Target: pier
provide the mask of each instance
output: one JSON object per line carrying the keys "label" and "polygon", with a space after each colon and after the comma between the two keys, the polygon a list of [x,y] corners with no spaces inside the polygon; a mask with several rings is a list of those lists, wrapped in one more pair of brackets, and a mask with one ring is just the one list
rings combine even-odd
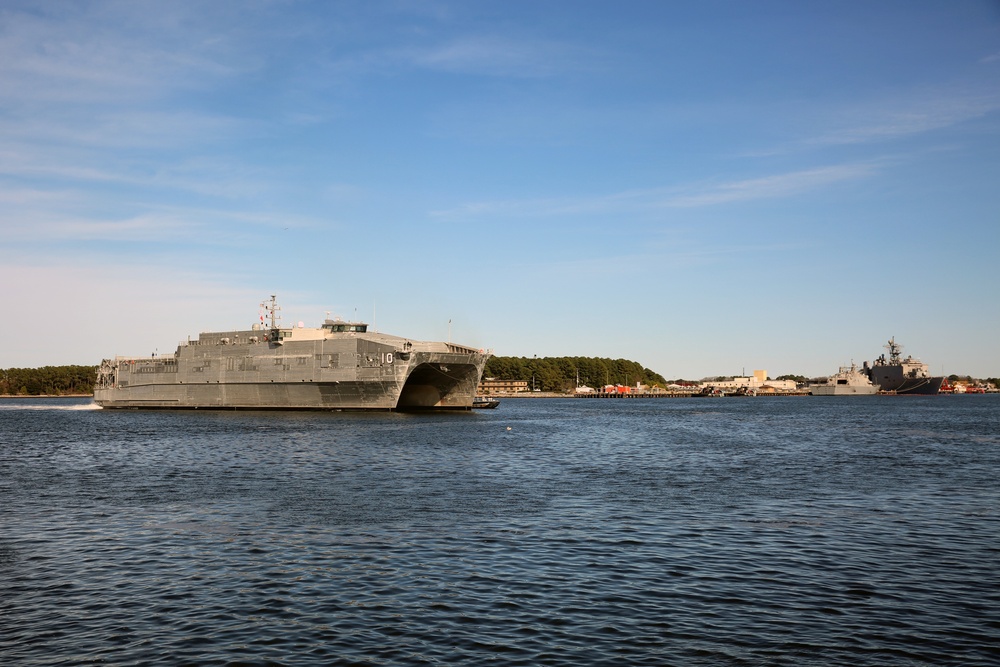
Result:
{"label": "pier", "polygon": [[589,393],[578,393],[569,395],[575,398],[602,399],[652,399],[675,398],[728,398],[732,397],[745,398],[780,397],[787,396],[807,396],[809,392],[766,392],[754,394],[728,393],[722,393],[714,395],[707,395],[696,392],[630,392],[626,393],[610,392],[593,392]]}

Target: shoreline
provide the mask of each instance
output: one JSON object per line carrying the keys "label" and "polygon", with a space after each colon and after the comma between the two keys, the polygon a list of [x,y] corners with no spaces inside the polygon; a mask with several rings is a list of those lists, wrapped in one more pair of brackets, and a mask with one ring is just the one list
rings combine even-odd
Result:
{"label": "shoreline", "polygon": [[36,395],[26,394],[0,394],[0,398],[22,398],[24,399],[39,398],[91,398],[95,395],[91,393],[81,393],[77,394],[40,394]]}

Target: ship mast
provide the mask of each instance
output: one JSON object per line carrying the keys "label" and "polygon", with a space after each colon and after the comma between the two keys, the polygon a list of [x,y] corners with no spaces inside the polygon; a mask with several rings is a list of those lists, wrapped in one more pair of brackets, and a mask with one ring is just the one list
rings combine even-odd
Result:
{"label": "ship mast", "polygon": [[884,347],[889,351],[889,365],[901,365],[901,356],[902,346],[896,344],[893,336]]}
{"label": "ship mast", "polygon": [[266,302],[261,302],[261,308],[269,314],[270,322],[270,328],[272,331],[279,329],[280,315],[277,313],[282,309],[277,304],[276,299],[276,295],[271,295],[270,305]]}

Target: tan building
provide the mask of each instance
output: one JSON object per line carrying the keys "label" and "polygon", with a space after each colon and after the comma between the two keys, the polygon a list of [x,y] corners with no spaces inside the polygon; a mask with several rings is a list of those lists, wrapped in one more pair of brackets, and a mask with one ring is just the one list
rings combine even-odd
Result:
{"label": "tan building", "polygon": [[760,390],[765,387],[770,387],[772,391],[785,392],[795,392],[797,385],[793,380],[767,380],[767,370],[755,370],[752,376],[735,377],[731,380],[727,381],[713,381],[701,383],[701,387],[714,387],[722,389],[747,389]]}
{"label": "tan building", "polygon": [[478,393],[483,394],[506,394],[524,392],[528,392],[528,382],[515,380],[498,380],[494,378],[484,378],[478,386]]}

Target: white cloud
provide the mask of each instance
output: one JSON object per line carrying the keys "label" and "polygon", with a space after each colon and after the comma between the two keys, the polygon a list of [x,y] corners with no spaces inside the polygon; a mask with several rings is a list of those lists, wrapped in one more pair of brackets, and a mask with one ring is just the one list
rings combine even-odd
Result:
{"label": "white cloud", "polygon": [[824,187],[841,181],[858,179],[872,174],[876,168],[871,162],[858,164],[837,165],[724,183],[707,186],[700,192],[670,196],[659,202],[662,207],[690,207],[707,206],[747,200],[781,198]]}
{"label": "white cloud", "polygon": [[920,134],[953,126],[1000,111],[1000,90],[967,90],[944,88],[918,91],[889,99],[875,100],[853,107],[837,109],[837,119],[831,119],[827,124],[832,128],[802,142],[805,147],[868,143],[893,139]]}
{"label": "white cloud", "polygon": [[[42,242],[56,246],[75,241],[106,241],[118,243],[156,244],[160,242],[185,243],[191,249],[241,246],[257,243],[277,230],[330,228],[330,220],[286,213],[276,214],[250,207],[243,208],[186,206],[167,203],[165,198],[137,197],[133,199],[117,199],[109,209],[102,191],[85,188],[0,187],[0,227],[7,250],[33,247]],[[79,248],[72,252],[79,255],[99,252],[99,248]]]}
{"label": "white cloud", "polygon": [[116,103],[136,104],[148,99],[159,98],[178,87],[189,88],[202,86],[209,80],[228,75],[240,70],[218,42],[206,39],[198,28],[204,22],[179,20],[169,14],[186,10],[166,4],[144,5],[137,3],[71,5],[59,4],[41,12],[9,10],[0,15],[0,86],[4,91],[4,106],[23,107],[36,104],[69,103],[77,105]]}
{"label": "white cloud", "polygon": [[619,213],[666,208],[687,208],[718,205],[739,201],[782,198],[817,189],[839,182],[867,177],[877,171],[877,163],[872,162],[830,166],[718,183],[697,183],[666,187],[628,190],[601,196],[523,200],[472,202],[450,209],[434,211],[429,215],[442,220],[459,221],[498,216],[538,217]]}
{"label": "white cloud", "polygon": [[571,69],[576,69],[587,56],[576,47],[552,41],[523,40],[487,35],[463,37],[426,50],[410,52],[413,62],[422,67],[452,72],[528,78],[547,77]]}

